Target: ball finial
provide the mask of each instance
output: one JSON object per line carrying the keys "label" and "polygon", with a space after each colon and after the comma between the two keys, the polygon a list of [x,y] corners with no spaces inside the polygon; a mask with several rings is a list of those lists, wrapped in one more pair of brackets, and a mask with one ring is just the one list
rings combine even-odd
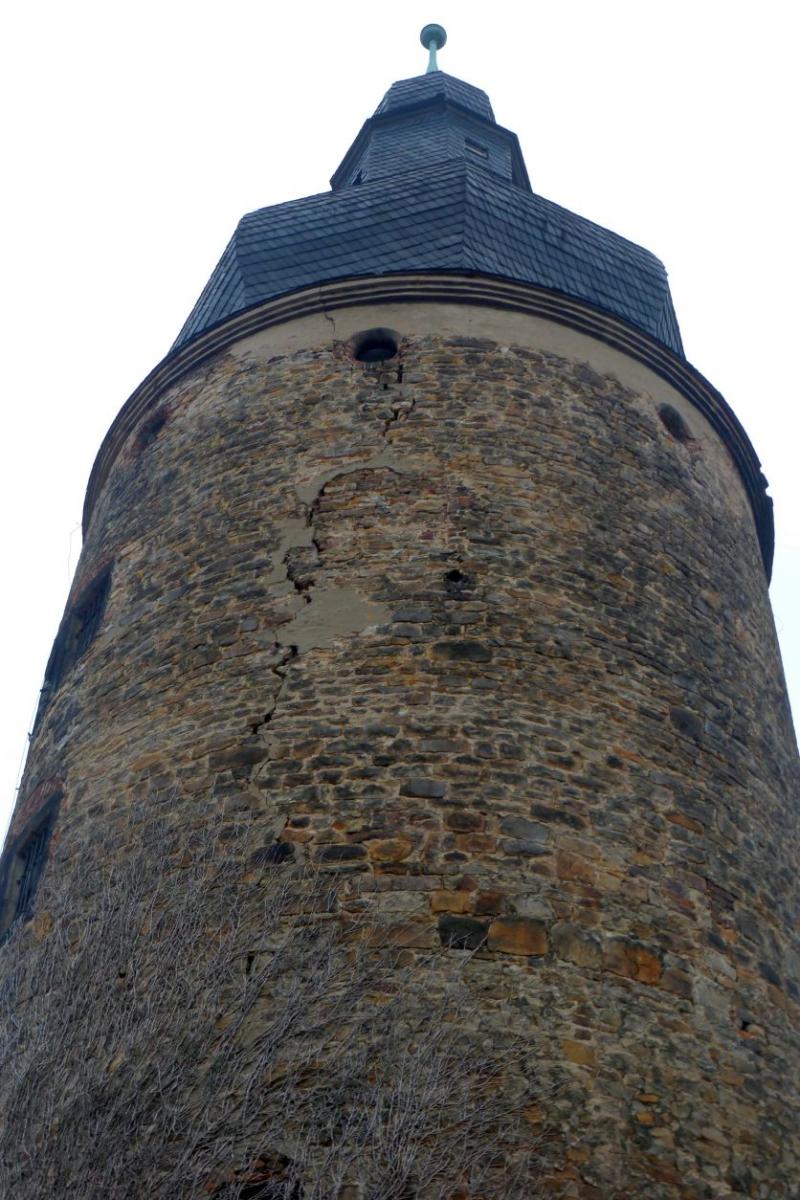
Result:
{"label": "ball finial", "polygon": [[428,24],[421,30],[420,39],[423,46],[429,50],[429,61],[426,74],[438,70],[437,51],[445,45],[447,38],[446,30],[440,24]]}

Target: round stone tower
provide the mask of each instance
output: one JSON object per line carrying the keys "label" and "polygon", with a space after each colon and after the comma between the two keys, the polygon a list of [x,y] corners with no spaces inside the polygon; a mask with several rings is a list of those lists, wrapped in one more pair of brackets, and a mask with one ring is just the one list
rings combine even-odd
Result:
{"label": "round stone tower", "polygon": [[[530,1044],[548,1092],[530,1100],[515,1138],[522,1149],[527,1130],[542,1165],[534,1195],[602,1200],[791,1200],[799,1195],[798,760],[767,590],[772,548],[771,506],[752,445],[722,396],[685,361],[663,266],[646,251],[532,193],[516,136],[497,124],[485,93],[436,69],[437,34],[429,36],[433,70],[392,86],[334,173],[330,192],[246,215],[171,351],[122,408],[100,449],[87,491],[82,555],[47,672],[24,780],[2,863],[5,980],[58,941],[76,954],[71,917],[89,931],[108,895],[85,883],[141,851],[135,824],[167,796],[171,843],[149,847],[155,866],[246,812],[259,843],[246,864],[249,885],[305,865],[368,912],[370,945],[394,947],[398,985],[416,963],[428,989],[458,961],[469,999],[458,1018],[489,1046]],[[0,1097],[8,1120],[19,1103],[12,1064],[35,1040],[36,977],[5,995],[6,1043]],[[449,1178],[446,1190],[362,1191],[358,1169],[329,1193],[238,1178],[236,1196],[502,1196]],[[40,1142],[70,1120],[48,1105],[50,1072],[24,1083]],[[18,1197],[42,1196],[43,1176],[2,1147]],[[142,1177],[109,1187],[106,1196],[165,1195]],[[167,1127],[164,1114],[129,1132],[129,1149]],[[42,986],[66,1012],[65,967]],[[106,1044],[102,1072],[117,1081],[123,1052]],[[145,974],[140,984],[158,1028],[159,990]],[[97,1180],[113,1179],[112,1165],[100,1157]]]}

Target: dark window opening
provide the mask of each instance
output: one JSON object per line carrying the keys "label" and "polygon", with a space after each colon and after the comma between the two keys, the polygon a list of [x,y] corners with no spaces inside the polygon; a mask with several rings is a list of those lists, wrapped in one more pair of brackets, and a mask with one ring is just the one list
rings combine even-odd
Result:
{"label": "dark window opening", "polygon": [[363,172],[359,171],[356,175],[352,181],[353,186],[360,185],[363,181]]}
{"label": "dark window opening", "polygon": [[160,409],[150,417],[142,426],[139,432],[136,442],[136,446],[139,451],[143,450],[149,445],[156,440],[159,434],[166,424],[168,417],[165,409]]}
{"label": "dark window opening", "polygon": [[47,666],[34,728],[36,730],[49,701],[71,669],[87,651],[102,625],[111,584],[111,571],[110,566],[86,588],[76,603],[66,614],[56,637]]}
{"label": "dark window opening", "polygon": [[19,922],[23,922],[32,917],[35,897],[47,860],[50,841],[61,797],[60,793],[55,793],[47,802],[38,816],[34,828],[27,830],[8,847],[0,865],[0,938]]}
{"label": "dark window opening", "polygon": [[44,863],[49,839],[50,829],[49,825],[36,830],[20,853],[20,873],[17,886],[17,894],[15,910],[15,918],[22,917],[30,910]]}
{"label": "dark window opening", "polygon": [[489,155],[489,151],[487,146],[468,137],[464,139],[466,149],[476,156],[488,161]]}
{"label": "dark window opening", "polygon": [[383,362],[395,357],[398,352],[398,345],[396,337],[389,330],[381,329],[373,329],[356,336],[353,345],[353,355],[356,360],[369,364]]}
{"label": "dark window opening", "polygon": [[99,630],[104,614],[110,588],[110,572],[105,572],[88,590],[74,614],[74,653],[76,659],[80,658],[86,651]]}
{"label": "dark window opening", "polygon": [[672,437],[683,443],[693,440],[692,434],[686,422],[680,413],[670,405],[662,404],[658,410],[658,414],[663,424]]}

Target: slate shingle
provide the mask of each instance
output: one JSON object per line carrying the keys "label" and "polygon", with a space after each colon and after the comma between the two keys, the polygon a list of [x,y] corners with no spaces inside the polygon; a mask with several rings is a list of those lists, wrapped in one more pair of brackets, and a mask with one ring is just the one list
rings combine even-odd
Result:
{"label": "slate shingle", "polygon": [[[514,135],[496,125],[486,93],[440,72],[394,84],[344,160],[348,170],[334,177],[336,190],[260,210],[244,217],[172,349],[176,349],[242,310],[310,286],[335,280],[415,271],[476,272],[553,290],[603,308],[649,334],[681,356],[683,352],[664,267],[653,255],[623,238],[531,192]],[[468,144],[475,133],[490,151],[482,160]],[[356,186],[349,180],[357,167],[364,179]]]}
{"label": "slate shingle", "polygon": [[418,105],[434,99],[443,98],[491,122],[495,119],[488,95],[480,89],[444,72],[437,71],[431,73],[395,82],[386,94],[376,110],[376,116]]}

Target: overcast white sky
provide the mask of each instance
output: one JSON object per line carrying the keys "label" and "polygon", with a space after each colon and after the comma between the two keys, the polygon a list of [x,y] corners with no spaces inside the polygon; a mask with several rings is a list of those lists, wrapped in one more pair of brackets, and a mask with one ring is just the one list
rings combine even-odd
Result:
{"label": "overcast white sky", "polygon": [[688,358],[722,391],[742,421],[760,455],[776,505],[777,551],[772,596],[796,713],[800,711],[800,425],[796,366],[798,246],[796,7],[776,0],[747,5],[730,0],[503,2],[377,4],[362,2],[271,4],[262,0],[138,0],[133,4],[43,0],[5,7],[0,80],[4,184],[1,200],[4,421],[0,469],[6,574],[1,594],[5,649],[0,722],[0,813],[11,804],[42,677],[80,549],[81,503],[94,455],[111,420],[134,387],[167,351],[244,211],[322,191],[349,144],[392,81],[423,72],[426,59],[417,37],[424,22],[441,21],[449,31],[441,68],[489,91],[498,121],[519,134],[534,190],[644,245],[666,262]]}

